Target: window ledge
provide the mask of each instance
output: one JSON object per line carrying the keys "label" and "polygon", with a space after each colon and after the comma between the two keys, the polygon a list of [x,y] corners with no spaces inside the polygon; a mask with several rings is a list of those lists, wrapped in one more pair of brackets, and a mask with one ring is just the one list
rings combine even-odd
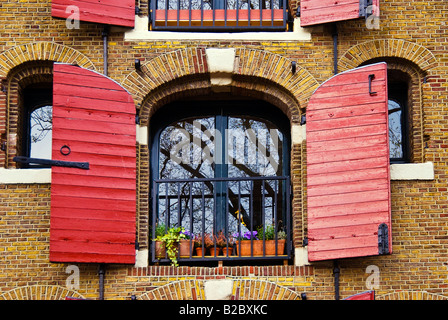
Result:
{"label": "window ledge", "polygon": [[311,41],[311,28],[300,28],[300,18],[294,18],[294,32],[248,32],[232,33],[210,32],[180,32],[158,31],[149,31],[149,22],[148,17],[143,17],[135,16],[135,28],[124,33],[124,41],[141,41],[164,40],[237,40],[260,41]]}
{"label": "window ledge", "polygon": [[391,176],[391,180],[434,180],[434,166],[432,162],[427,162],[425,163],[413,163],[395,164],[391,164],[391,168],[390,172]]}
{"label": "window ledge", "polygon": [[8,169],[0,168],[0,184],[42,184],[51,183],[51,169]]}

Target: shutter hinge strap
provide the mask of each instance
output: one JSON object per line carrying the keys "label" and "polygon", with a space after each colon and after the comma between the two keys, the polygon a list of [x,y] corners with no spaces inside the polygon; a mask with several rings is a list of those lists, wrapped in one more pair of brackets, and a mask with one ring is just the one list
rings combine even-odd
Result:
{"label": "shutter hinge strap", "polygon": [[389,234],[388,225],[384,223],[383,223],[379,225],[378,230],[378,247],[379,255],[389,254]]}
{"label": "shutter hinge strap", "polygon": [[87,162],[76,162],[64,161],[54,160],[42,159],[25,157],[21,156],[13,157],[13,161],[20,163],[27,164],[35,164],[45,166],[46,166],[68,167],[89,170],[89,163]]}

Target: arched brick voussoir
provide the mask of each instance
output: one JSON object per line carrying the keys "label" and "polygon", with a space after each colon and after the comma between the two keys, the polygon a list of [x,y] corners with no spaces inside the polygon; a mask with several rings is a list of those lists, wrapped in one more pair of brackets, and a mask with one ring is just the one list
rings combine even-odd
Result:
{"label": "arched brick voussoir", "polygon": [[[137,108],[151,108],[151,113],[141,109],[142,120],[146,113],[151,114],[159,103],[156,98],[161,95],[159,90],[178,92],[182,82],[188,83],[192,88],[185,88],[186,91],[195,91],[195,84],[200,83],[201,90],[205,89],[204,79],[210,82],[209,67],[207,63],[206,48],[188,48],[174,51],[155,57],[141,66],[140,70],[133,71],[123,80],[122,85],[133,95]],[[231,74],[232,81],[228,85],[231,91],[251,83],[267,85],[272,89],[276,88],[284,93],[275,95],[289,95],[301,109],[305,108],[310,97],[319,84],[313,76],[304,68],[297,64],[293,70],[293,61],[281,55],[262,50],[246,49],[235,49],[235,55],[234,68]],[[149,99],[153,102],[148,104]]]}
{"label": "arched brick voussoir", "polygon": [[338,62],[338,67],[340,71],[345,71],[359,66],[366,61],[377,58],[382,58],[389,57],[405,59],[412,62],[422,70],[422,71],[427,72],[431,69],[437,66],[437,59],[431,51],[424,47],[416,43],[404,40],[396,39],[378,39],[361,43],[350,48],[342,55]]}
{"label": "arched brick voussoir", "polygon": [[46,60],[70,64],[75,64],[81,67],[92,70],[96,70],[95,66],[87,56],[76,50],[67,46],[52,42],[42,41],[37,42],[27,43],[15,46],[1,53],[0,54],[0,78],[6,78],[9,72],[9,71],[25,62],[32,61]]}
{"label": "arched brick voussoir", "polygon": [[319,84],[309,71],[302,67],[297,63],[281,55],[262,50],[252,49],[237,49],[236,52],[237,61],[235,63],[235,75],[254,77],[268,80],[280,87],[284,88],[285,91],[290,93],[297,101],[301,109],[305,108],[311,95],[317,88]]}
{"label": "arched brick voussoir", "polygon": [[192,75],[205,74],[208,72],[205,48],[188,48],[186,49],[181,49],[166,53],[151,59],[142,65],[140,70],[135,70],[125,77],[121,84],[129,92],[133,95],[138,107],[141,102],[147,97],[150,92],[161,86],[183,77]]}

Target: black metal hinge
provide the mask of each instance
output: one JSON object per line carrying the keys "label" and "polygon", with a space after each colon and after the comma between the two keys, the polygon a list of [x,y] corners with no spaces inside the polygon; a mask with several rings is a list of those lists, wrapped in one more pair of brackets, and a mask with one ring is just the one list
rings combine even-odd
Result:
{"label": "black metal hinge", "polygon": [[89,170],[89,163],[87,162],[72,162],[68,161],[52,160],[35,158],[31,158],[22,156],[18,156],[13,158],[13,161],[20,163],[27,164],[32,164],[46,166],[68,167],[73,168],[77,168],[82,169]]}
{"label": "black metal hinge", "polygon": [[379,225],[378,230],[378,247],[379,255],[389,254],[389,236],[388,225],[384,223],[383,223]]}
{"label": "black metal hinge", "polygon": [[[369,14],[368,10],[369,11],[372,11],[367,9],[371,6],[372,6],[373,2],[372,0],[360,0],[359,3],[359,17],[363,17],[367,18]],[[371,15],[371,12],[370,13]]]}

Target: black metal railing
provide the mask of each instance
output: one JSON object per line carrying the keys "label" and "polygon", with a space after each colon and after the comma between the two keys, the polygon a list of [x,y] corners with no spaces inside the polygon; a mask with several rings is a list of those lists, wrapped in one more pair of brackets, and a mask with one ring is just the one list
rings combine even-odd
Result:
{"label": "black metal railing", "polygon": [[152,228],[152,262],[169,261],[167,253],[159,241],[155,241],[158,235],[166,234],[170,229],[176,228],[177,234],[181,229],[186,239],[179,244],[177,255],[179,261],[266,259],[286,260],[291,258],[290,185],[289,177],[259,177],[168,180],[164,179],[154,180],[152,195],[152,209],[153,213]]}
{"label": "black metal railing", "polygon": [[288,19],[287,0],[151,0],[150,22],[152,30],[161,30],[216,31],[232,32],[239,31],[285,31],[287,26]]}

